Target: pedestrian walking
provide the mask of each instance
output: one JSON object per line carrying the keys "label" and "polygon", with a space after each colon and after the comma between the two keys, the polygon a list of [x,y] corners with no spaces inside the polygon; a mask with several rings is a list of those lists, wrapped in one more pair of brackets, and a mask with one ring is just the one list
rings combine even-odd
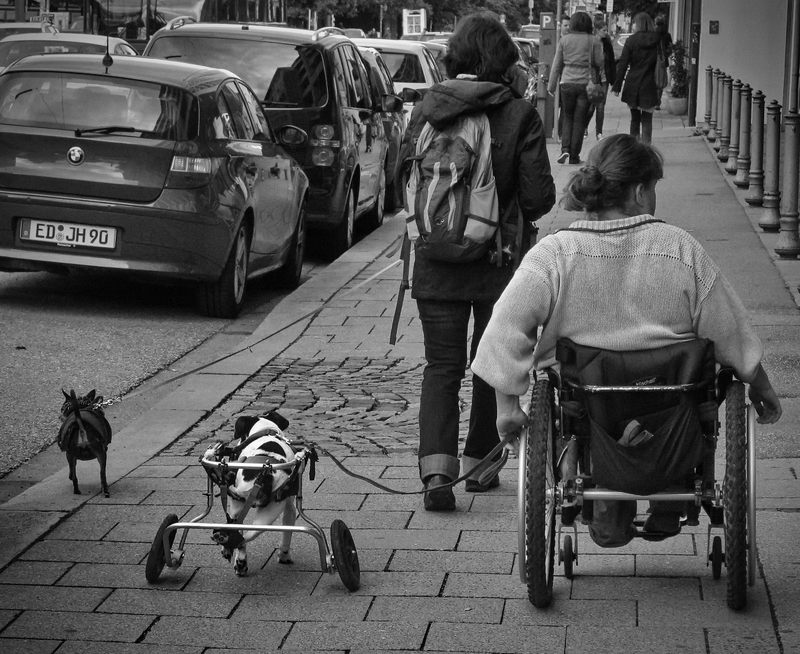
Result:
{"label": "pedestrian walking", "polygon": [[592,78],[592,69],[596,70],[602,79],[602,65],[603,59],[602,46],[592,33],[593,25],[591,16],[585,12],[577,12],[570,17],[569,33],[562,36],[558,43],[553,61],[548,87],[548,91],[552,96],[559,89],[562,106],[561,137],[561,153],[558,158],[558,163],[578,164],[588,117],[589,103],[586,86]]}
{"label": "pedestrian walking", "polygon": [[[497,390],[497,431],[504,437],[518,432],[528,420],[518,400],[528,389],[531,369],[542,370],[556,365],[556,343],[563,336],[580,345],[609,350],[652,350],[702,337],[713,341],[717,363],[733,368],[738,378],[750,384],[749,395],[763,423],[775,423],[781,416],[781,404],[761,363],[764,348],[750,323],[743,303],[711,257],[689,233],[654,217],[656,206],[656,184],[663,175],[662,157],[654,148],[625,133],[604,138],[591,150],[586,165],[573,175],[565,191],[565,209],[584,211],[584,217],[563,230],[544,238],[530,250],[496,304],[472,364],[472,371]],[[610,502],[595,501],[589,531],[596,542],[607,547],[625,545],[635,534],[636,501]],[[677,533],[682,507],[662,502],[655,506],[643,529],[660,533]]]}
{"label": "pedestrian walking", "polygon": [[[416,300],[422,328],[426,362],[422,383],[419,414],[419,472],[425,488],[424,507],[432,511],[455,510],[455,497],[451,487],[438,488],[459,477],[461,468],[469,470],[497,445],[495,391],[478,376],[473,376],[469,426],[462,456],[459,463],[459,390],[469,362],[473,357],[495,302],[513,274],[513,264],[496,251],[473,262],[448,262],[427,257],[416,242],[411,296]],[[412,114],[401,152],[401,162],[414,155],[417,141],[426,123],[439,131],[476,112],[486,112],[491,132],[491,167],[495,178],[503,243],[507,243],[506,231],[517,226],[519,211],[523,219],[520,244],[529,243],[532,223],[550,210],[555,202],[555,189],[547,155],[544,128],[536,109],[509,88],[519,52],[502,23],[492,13],[480,12],[461,19],[451,37],[444,61],[450,79],[429,89]],[[466,480],[467,492],[483,492],[500,484],[498,475],[481,485],[477,478]],[[471,342],[467,336],[471,317],[473,321]]]}
{"label": "pedestrian walking", "polygon": [[633,34],[626,40],[617,67],[615,80],[611,91],[616,95],[621,94],[621,100],[629,106],[631,116],[629,133],[648,144],[652,142],[652,115],[660,96],[655,79],[655,66],[662,35],[655,31],[655,25],[651,16],[644,11],[636,14],[632,22]]}
{"label": "pedestrian walking", "polygon": [[603,52],[603,68],[605,75],[605,80],[603,83],[604,95],[602,100],[591,103],[589,109],[589,114],[587,120],[587,130],[593,114],[595,118],[595,132],[597,140],[603,139],[603,132],[605,112],[605,105],[609,87],[615,82],[616,69],[616,65],[613,48],[607,25],[602,16],[595,16],[594,21],[594,32],[596,37],[600,39]]}
{"label": "pedestrian walking", "polygon": [[[672,54],[673,42],[672,37],[667,28],[667,22],[664,14],[658,14],[654,21],[656,31],[661,35],[660,50],[660,54],[663,58],[665,70],[669,70],[669,59]],[[665,88],[661,87],[658,90],[658,102],[656,106],[657,110],[661,109],[661,99]]]}

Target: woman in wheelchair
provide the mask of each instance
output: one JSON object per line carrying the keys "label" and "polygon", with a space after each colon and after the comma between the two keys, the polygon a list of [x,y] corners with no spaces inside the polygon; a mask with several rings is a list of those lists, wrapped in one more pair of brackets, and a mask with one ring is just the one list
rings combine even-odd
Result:
{"label": "woman in wheelchair", "polygon": [[[745,306],[710,256],[690,234],[655,217],[657,183],[663,175],[663,159],[654,148],[622,133],[601,140],[588,155],[587,162],[570,179],[562,202],[567,210],[583,210],[585,215],[567,228],[544,238],[529,251],[494,308],[471,369],[495,389],[497,398],[497,425],[500,436],[513,438],[529,421],[518,400],[528,390],[531,370],[557,369],[557,341],[566,338],[578,345],[618,351],[663,349],[700,338],[712,341],[717,364],[731,368],[740,380],[749,384],[749,395],[762,423],[775,423],[781,416],[781,404],[761,363],[764,347],[748,321]],[[583,517],[595,542],[608,547],[624,545],[635,535],[636,501],[595,501],[591,517],[585,509]],[[653,503],[643,534],[673,535],[679,532],[684,505],[667,502]]]}

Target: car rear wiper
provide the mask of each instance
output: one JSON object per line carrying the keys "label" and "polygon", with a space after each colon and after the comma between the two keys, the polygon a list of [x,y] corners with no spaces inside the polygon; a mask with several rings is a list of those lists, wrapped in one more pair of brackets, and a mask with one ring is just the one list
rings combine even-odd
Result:
{"label": "car rear wiper", "polygon": [[90,133],[109,134],[116,132],[137,132],[142,131],[137,128],[128,126],[106,126],[102,127],[79,129],[75,129],[74,133],[76,137],[80,137],[81,135]]}

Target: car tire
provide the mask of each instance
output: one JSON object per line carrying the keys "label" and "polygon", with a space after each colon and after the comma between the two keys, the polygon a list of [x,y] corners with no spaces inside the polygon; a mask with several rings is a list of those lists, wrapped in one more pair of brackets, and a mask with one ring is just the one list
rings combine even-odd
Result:
{"label": "car tire", "polygon": [[296,288],[300,285],[307,241],[305,202],[300,207],[296,228],[291,241],[290,248],[284,263],[275,273],[274,278],[275,285],[281,288],[292,289]]}
{"label": "car tire", "polygon": [[347,194],[341,220],[334,230],[332,236],[332,247],[323,253],[324,258],[333,261],[352,247],[354,240],[356,213],[356,203],[354,191],[349,190]]}
{"label": "car tire", "polygon": [[387,179],[384,165],[380,169],[378,182],[377,195],[375,203],[373,207],[365,216],[363,220],[364,226],[367,230],[371,231],[383,225],[386,196],[387,198],[386,185]]}
{"label": "car tire", "polygon": [[198,308],[200,312],[210,317],[231,319],[237,317],[243,305],[246,292],[248,270],[249,266],[249,248],[250,242],[248,226],[242,222],[238,229],[227,261],[220,277],[217,281],[213,282],[202,283],[197,292]]}

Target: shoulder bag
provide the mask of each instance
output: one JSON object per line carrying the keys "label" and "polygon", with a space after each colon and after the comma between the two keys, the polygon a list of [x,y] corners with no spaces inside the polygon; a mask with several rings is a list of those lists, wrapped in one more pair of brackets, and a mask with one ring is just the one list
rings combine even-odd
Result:
{"label": "shoulder bag", "polygon": [[594,104],[602,104],[606,98],[606,90],[600,79],[600,75],[595,72],[593,52],[594,46],[594,36],[590,35],[591,42],[589,56],[589,73],[590,79],[586,86],[586,91],[590,102]]}
{"label": "shoulder bag", "polygon": [[660,90],[664,89],[668,83],[668,77],[666,67],[665,58],[662,49],[662,45],[660,41],[657,47],[657,57],[655,65],[655,70],[654,74],[656,87]]}

